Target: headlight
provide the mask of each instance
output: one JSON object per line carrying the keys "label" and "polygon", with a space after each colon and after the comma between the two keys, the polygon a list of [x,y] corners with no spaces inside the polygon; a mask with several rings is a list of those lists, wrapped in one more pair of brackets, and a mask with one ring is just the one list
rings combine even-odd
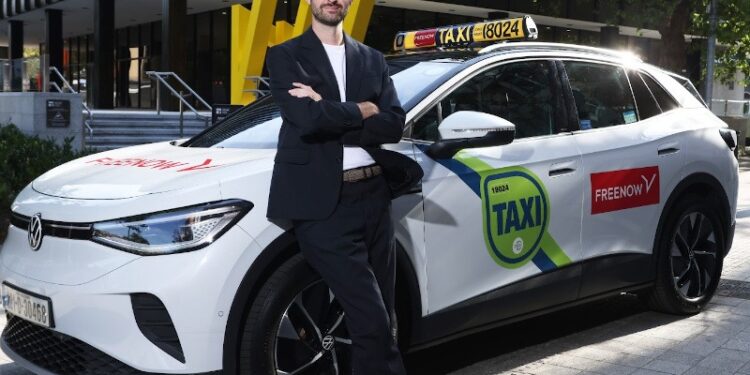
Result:
{"label": "headlight", "polygon": [[92,240],[98,243],[126,251],[144,255],[160,255],[194,250],[207,246],[218,238],[252,209],[253,203],[241,200],[227,200],[134,216],[103,222],[93,223],[92,232]]}

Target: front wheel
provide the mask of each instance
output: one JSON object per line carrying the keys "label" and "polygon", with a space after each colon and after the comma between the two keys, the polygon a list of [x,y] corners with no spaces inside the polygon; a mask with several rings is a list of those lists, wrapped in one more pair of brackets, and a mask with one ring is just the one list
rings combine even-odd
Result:
{"label": "front wheel", "polygon": [[659,311],[676,314],[696,314],[709,302],[717,288],[722,270],[725,241],[717,206],[711,199],[695,195],[689,195],[679,201],[668,215],[656,247],[657,271],[655,286],[646,297],[650,307]]}
{"label": "front wheel", "polygon": [[301,254],[297,254],[276,270],[264,285],[245,318],[244,325],[239,351],[239,374],[266,375],[292,374],[299,375],[336,375],[351,374],[350,353],[351,341],[346,329],[343,310],[326,284],[304,259]]}

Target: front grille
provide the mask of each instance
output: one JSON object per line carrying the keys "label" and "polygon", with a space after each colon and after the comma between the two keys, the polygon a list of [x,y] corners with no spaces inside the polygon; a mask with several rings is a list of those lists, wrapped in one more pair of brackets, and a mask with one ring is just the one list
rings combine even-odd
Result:
{"label": "front grille", "polygon": [[58,374],[105,375],[145,374],[150,374],[135,369],[111,357],[89,345],[77,339],[31,323],[8,313],[7,325],[2,334],[2,338],[12,350],[30,362],[47,370]]}
{"label": "front grille", "polygon": [[[78,239],[87,240],[92,238],[92,225],[89,223],[73,223],[54,221],[42,219],[42,231],[45,236],[50,236],[73,239]],[[11,214],[11,224],[16,227],[23,230],[28,230],[30,217],[13,212]]]}

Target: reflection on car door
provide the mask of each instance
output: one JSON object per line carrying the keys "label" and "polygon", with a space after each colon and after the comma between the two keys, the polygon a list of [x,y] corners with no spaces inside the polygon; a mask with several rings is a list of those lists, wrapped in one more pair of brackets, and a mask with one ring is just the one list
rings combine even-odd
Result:
{"label": "reflection on car door", "polygon": [[[570,300],[576,297],[579,278],[578,267],[571,264],[580,257],[580,228],[582,193],[581,159],[570,134],[558,134],[559,125],[566,120],[558,69],[553,61],[530,60],[494,66],[469,79],[450,93],[413,124],[412,138],[427,141],[419,144],[417,158],[425,172],[423,183],[427,273],[428,277],[428,324],[434,336],[447,325],[440,323],[450,319],[452,325],[462,329]],[[435,160],[424,154],[430,141],[437,141],[437,128],[441,119],[461,110],[481,111],[500,116],[514,123],[517,129],[517,139],[510,145],[463,150],[450,159]],[[549,278],[536,278],[543,274]]]}

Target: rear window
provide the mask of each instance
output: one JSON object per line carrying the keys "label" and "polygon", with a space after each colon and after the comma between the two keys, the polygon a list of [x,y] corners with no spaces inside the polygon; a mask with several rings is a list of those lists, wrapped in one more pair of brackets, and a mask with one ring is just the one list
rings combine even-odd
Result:
{"label": "rear window", "polygon": [[668,111],[679,107],[679,105],[665,89],[652,78],[646,74],[640,73],[640,75],[656,99],[663,112],[667,112]]}
{"label": "rear window", "polygon": [[628,70],[628,77],[630,81],[636,101],[640,121],[660,114],[663,113],[662,112],[656,100],[638,72],[633,70]]}
{"label": "rear window", "polygon": [[634,100],[626,74],[622,67],[612,65],[589,62],[565,61],[564,63],[577,109],[580,129],[584,130],[631,123],[638,121]]}

